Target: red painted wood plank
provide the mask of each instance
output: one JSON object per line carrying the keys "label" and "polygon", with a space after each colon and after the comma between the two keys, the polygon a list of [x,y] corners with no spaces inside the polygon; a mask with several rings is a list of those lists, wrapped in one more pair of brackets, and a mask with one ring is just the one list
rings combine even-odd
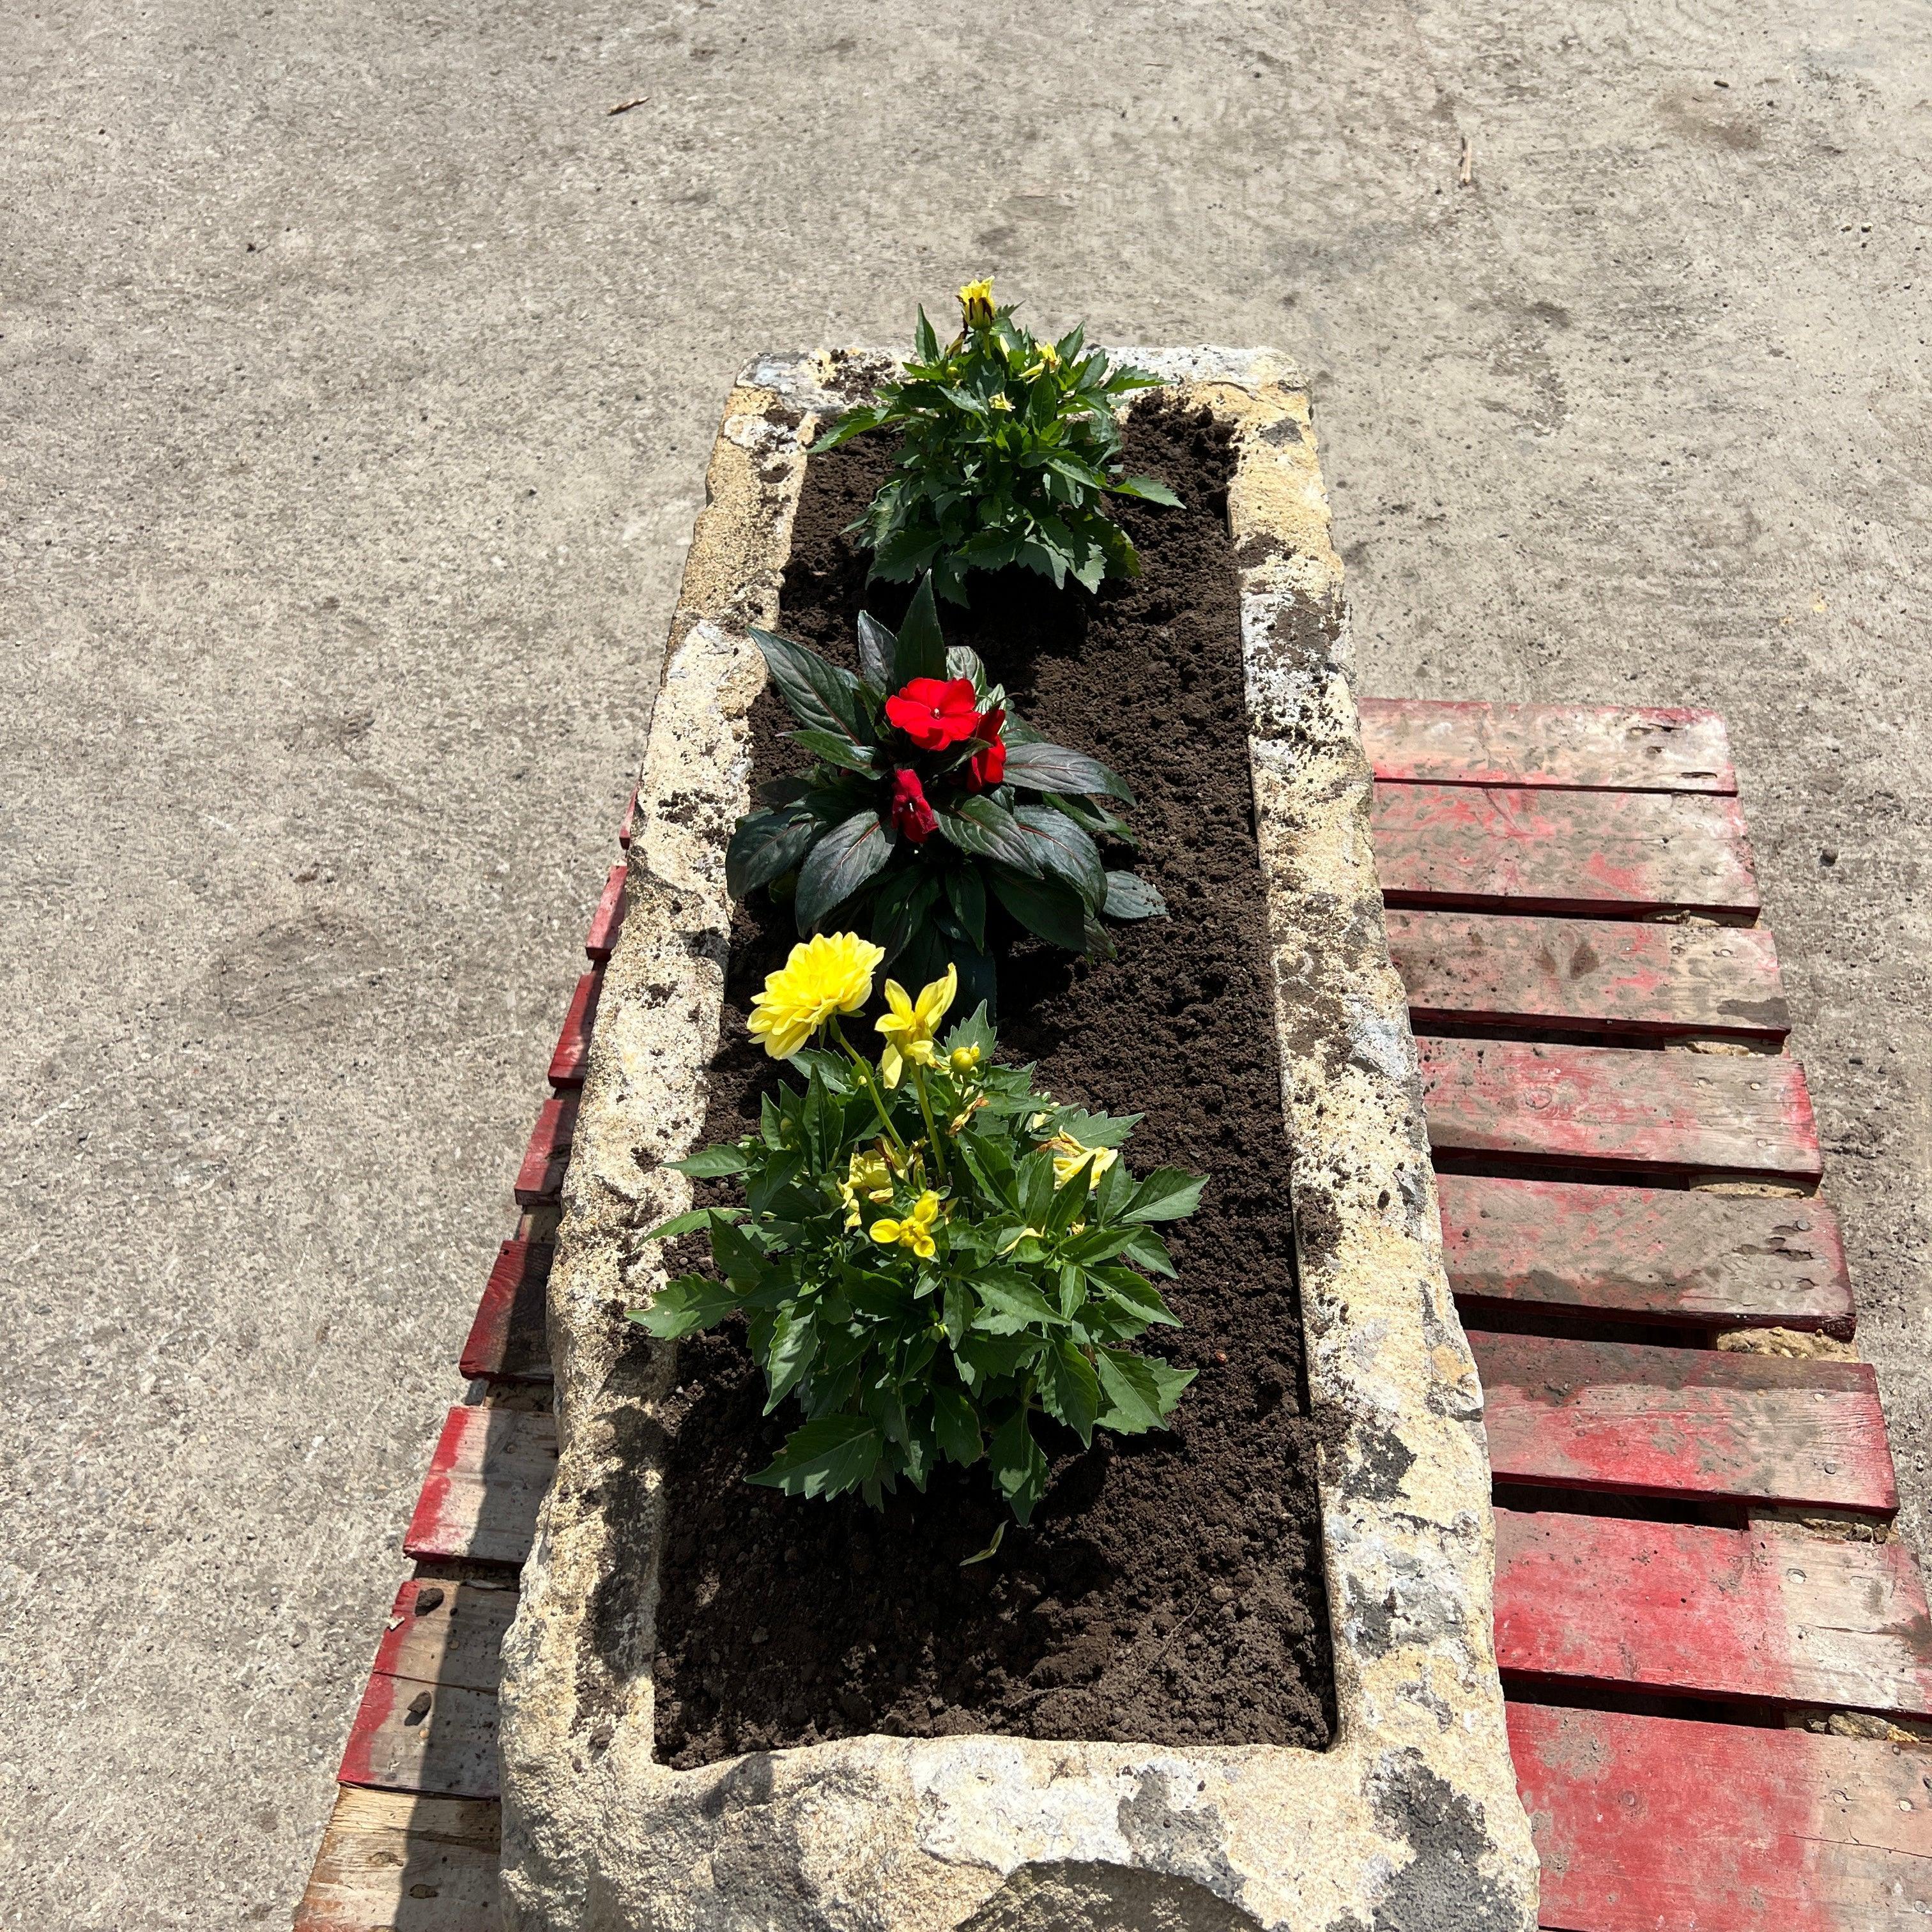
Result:
{"label": "red painted wood plank", "polygon": [[630,794],[617,835],[620,847],[628,852],[634,836],[639,802],[638,790],[634,787]]}
{"label": "red painted wood plank", "polygon": [[1492,1024],[1564,1031],[1613,1032],[1665,1038],[1692,1034],[1781,1043],[1791,1025],[1772,933],[1762,928],[1697,928],[1628,920],[1592,920],[1398,909],[1386,916],[1392,958],[1407,992],[1413,1025]]}
{"label": "red painted wood plank", "polygon": [[1803,1069],[1794,1059],[1766,1054],[1724,1055],[1503,1041],[1426,1038],[1418,1041],[1429,1132],[1436,1150],[1503,1157],[1513,1162],[1676,1174],[1726,1173],[1802,1183],[1816,1181],[1823,1168]]}
{"label": "red painted wood plank", "polygon": [[1486,1421],[1492,1471],[1497,1481],[1622,1493],[1823,1507],[1889,1516],[1898,1507],[1892,1462],[1873,1370],[1866,1364],[1472,1331],[1469,1338],[1486,1394]]}
{"label": "red painted wood plank", "polygon": [[1366,698],[1358,700],[1364,743],[1377,779],[1479,785],[1732,794],[1737,790],[1724,720],[1714,712],[1683,709]]}
{"label": "red painted wood plank", "polygon": [[556,1439],[554,1418],[549,1414],[515,1410],[485,1404],[451,1409],[404,1541],[404,1552],[413,1558],[458,1558],[520,1566],[529,1552],[537,1512],[555,1468]]}
{"label": "red painted wood plank", "polygon": [[442,1798],[350,1786],[340,1790],[305,1893],[296,1914],[292,1932],[481,1932],[499,1922],[500,1807],[494,1801]]}
{"label": "red painted wood plank", "polygon": [[1852,1294],[1836,1216],[1824,1200],[1738,1198],[1686,1190],[1657,1190],[1444,1174],[1437,1180],[1450,1283],[1467,1317],[1506,1308],[1727,1328],[1772,1325],[1850,1336],[1855,1324]]}
{"label": "red painted wood plank", "polygon": [[590,1046],[602,980],[602,969],[580,976],[574,990],[549,1068],[548,1078],[552,1087],[560,1090],[580,1088],[586,1071]]}
{"label": "red painted wood plank", "polygon": [[413,1579],[402,1586],[378,1646],[376,1659],[351,1730],[338,1778],[344,1784],[463,1798],[490,1798],[498,1796],[496,1739],[501,1643],[518,1604],[514,1588]]}
{"label": "red painted wood plank", "polygon": [[1920,1749],[1805,1732],[1511,1703],[1506,1710],[1517,1780],[1543,1864],[1540,1924],[1550,1932],[1920,1932],[1932,1907],[1932,1754]]}
{"label": "red painted wood plank", "polygon": [[551,1244],[519,1238],[501,1244],[458,1364],[464,1377],[539,1382],[552,1379],[546,1332],[546,1289],[554,1250]]}
{"label": "red painted wood plank", "polygon": [[1391,906],[1438,906],[1628,919],[1677,910],[1750,924],[1760,908],[1750,850],[1735,797],[1378,783],[1372,790],[1372,824],[1377,868],[1386,901]]}
{"label": "red painted wood plank", "polygon": [[586,956],[599,967],[608,962],[623,919],[626,866],[621,863],[611,868],[597,904],[585,943]]}
{"label": "red painted wood plank", "polygon": [[1932,1624],[1916,1564],[1905,1545],[1828,1539],[1793,1526],[1760,1524],[1747,1531],[1588,1516],[1497,1511],[1496,1634],[1498,1663],[1507,1674],[1660,1692],[1932,1717]]}
{"label": "red painted wood plank", "polygon": [[540,1109],[514,1183],[514,1198],[525,1209],[537,1207],[557,1199],[568,1162],[578,1107],[578,1096],[570,1094],[547,1100]]}

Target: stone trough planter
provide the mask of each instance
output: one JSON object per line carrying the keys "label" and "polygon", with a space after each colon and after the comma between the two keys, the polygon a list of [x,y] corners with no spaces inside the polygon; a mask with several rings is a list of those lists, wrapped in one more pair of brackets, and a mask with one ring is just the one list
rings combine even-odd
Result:
{"label": "stone trough planter", "polygon": [[688,1183],[660,1166],[699,1144],[730,928],[722,855],[749,793],[748,712],[765,675],[745,627],[772,625],[809,443],[817,428],[864,396],[885,358],[864,354],[767,357],[748,369],[728,400],[666,652],[632,849],[626,921],[602,997],[550,1281],[550,1321],[561,1454],[505,1655],[502,1732],[506,1922],[525,1932],[662,1928],[1292,1928],[1328,1932],[1515,1932],[1534,1924],[1536,1865],[1510,1767],[1492,1645],[1490,1484],[1478,1384],[1444,1279],[1413,1042],[1388,955],[1368,831],[1369,778],[1348,686],[1346,620],[1305,391],[1286,362],[1262,351],[1127,352],[1232,428],[1236,459],[1227,511],[1239,566],[1250,754],[1268,918],[1310,1396],[1328,1427],[1318,1480],[1336,1727],[1330,1748],[1059,1742],[1007,1736],[856,1736],[672,1770],[655,1753],[654,1684],[662,1404],[676,1380],[674,1350],[644,1346],[622,1313],[652,1292],[662,1257],[640,1232],[688,1203]]}

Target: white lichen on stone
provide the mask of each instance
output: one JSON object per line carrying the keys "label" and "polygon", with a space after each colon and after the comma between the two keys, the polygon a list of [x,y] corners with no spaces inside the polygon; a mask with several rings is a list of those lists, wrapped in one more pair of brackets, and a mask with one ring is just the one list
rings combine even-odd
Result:
{"label": "white lichen on stone", "polygon": [[1288,363],[1268,352],[1196,348],[1121,351],[1232,424],[1238,458],[1228,507],[1240,567],[1252,772],[1270,930],[1310,1392],[1339,1425],[1318,1475],[1340,1726],[1328,1751],[867,1736],[673,1772],[654,1761],[652,1681],[660,1482],[656,1408],[675,1364],[622,1318],[662,1277],[658,1252],[639,1232],[688,1203],[688,1184],[662,1166],[696,1144],[719,1022],[729,927],[722,853],[749,793],[748,710],[764,675],[745,626],[772,623],[805,455],[816,424],[851,404],[890,363],[877,351],[766,356],[752,365],[726,406],[652,717],[621,936],[605,979],[564,1199],[549,1313],[562,1452],[506,1649],[502,1699],[505,1924],[518,1932],[1040,1931],[1074,1925],[1193,1932],[1522,1932],[1534,1922],[1537,1865],[1510,1769],[1491,1636],[1492,1531],[1480,1388],[1446,1283],[1414,1042],[1388,953],[1368,826],[1370,778],[1348,683],[1348,623],[1305,389]]}

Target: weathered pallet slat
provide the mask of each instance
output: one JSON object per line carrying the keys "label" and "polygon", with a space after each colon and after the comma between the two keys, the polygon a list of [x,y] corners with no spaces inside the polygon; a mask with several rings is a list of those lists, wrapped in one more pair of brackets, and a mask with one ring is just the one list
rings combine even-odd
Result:
{"label": "weathered pallet slat", "polygon": [[638,805],[638,790],[634,786],[629,794],[617,834],[617,839],[620,847],[627,852],[632,842]]}
{"label": "weathered pallet slat", "polygon": [[1377,866],[1386,901],[1392,906],[1438,906],[1625,919],[1680,910],[1750,924],[1760,904],[1742,817],[1736,798],[1691,794],[1634,794],[1379,783],[1373,788],[1372,824]]}
{"label": "weathered pallet slat", "polygon": [[413,1558],[457,1558],[519,1567],[530,1550],[537,1512],[554,1470],[556,1452],[556,1425],[551,1414],[482,1405],[454,1407],[449,1412],[404,1542],[404,1552]]}
{"label": "weathered pallet slat", "polygon": [[1730,1197],[1710,1192],[1443,1174],[1437,1180],[1449,1280],[1467,1317],[1504,1309],[1726,1328],[1774,1325],[1850,1336],[1854,1323],[1852,1296],[1837,1217],[1825,1201]]}
{"label": "weathered pallet slat", "polygon": [[1540,1924],[1550,1932],[1919,1932],[1932,1910],[1932,1754],[1915,1748],[1786,1730],[1510,1703],[1507,1714],[1517,1778],[1543,1864]]}
{"label": "weathered pallet slat", "polygon": [[626,866],[620,864],[610,868],[596,908],[585,944],[586,956],[598,967],[608,963],[622,921],[624,909],[624,886]]}
{"label": "weathered pallet slat", "polygon": [[584,1082],[602,982],[601,970],[580,976],[574,990],[548,1072],[552,1087],[560,1090],[580,1089]]}
{"label": "weathered pallet slat", "polygon": [[465,1798],[498,1796],[496,1739],[501,1643],[516,1608],[517,1594],[512,1588],[412,1580],[402,1586],[388,1622],[346,1747],[338,1778],[344,1784]]}
{"label": "weathered pallet slat", "polygon": [[500,1810],[497,1803],[416,1796],[345,1786],[340,1791],[305,1893],[295,1916],[293,1932],[481,1932],[498,1924]]}
{"label": "weathered pallet slat", "polygon": [[1788,1035],[1790,1023],[1772,934],[1763,928],[1700,928],[1631,921],[1528,917],[1506,914],[1394,910],[1387,918],[1392,958],[1408,993],[1412,1024],[1420,1030],[1444,1024],[1674,1037],[1694,1034],[1775,1044]]}
{"label": "weathered pallet slat", "polygon": [[1932,1624],[1915,1562],[1905,1545],[1828,1538],[1796,1526],[1762,1524],[1746,1530],[1504,1510],[1497,1512],[1496,1644],[1504,1673],[1671,1693],[1932,1717]]}
{"label": "weathered pallet slat", "polygon": [[1472,1331],[1469,1338],[1486,1394],[1486,1422],[1492,1470],[1498,1483],[1576,1487],[1605,1492],[1796,1504],[1889,1515],[1898,1506],[1893,1466],[1874,1374],[1868,1364]]}
{"label": "weathered pallet slat", "polygon": [[1724,720],[1714,712],[1678,708],[1641,708],[1370,698],[1358,700],[1365,745],[1376,779],[1470,785],[1731,794],[1737,789]]}
{"label": "weathered pallet slat", "polygon": [[551,1243],[518,1238],[501,1244],[458,1363],[464,1377],[547,1382],[552,1378],[545,1328],[545,1295],[554,1250]]}
{"label": "weathered pallet slat", "polygon": [[1765,1054],[1732,1056],[1506,1041],[1425,1038],[1418,1042],[1430,1143],[1437,1153],[1491,1155],[1517,1162],[1681,1174],[1722,1172],[1806,1184],[1823,1171],[1810,1102],[1802,1066],[1790,1058]]}
{"label": "weathered pallet slat", "polygon": [[576,1094],[565,1094],[547,1100],[540,1108],[514,1182],[514,1196],[520,1206],[529,1209],[553,1202],[558,1198],[567,1164],[580,1102]]}

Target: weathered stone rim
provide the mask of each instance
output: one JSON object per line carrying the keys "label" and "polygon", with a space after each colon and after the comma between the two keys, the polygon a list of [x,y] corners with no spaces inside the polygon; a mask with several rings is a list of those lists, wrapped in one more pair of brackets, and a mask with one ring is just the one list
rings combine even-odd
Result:
{"label": "weathered stone rim", "polygon": [[990,1737],[850,1738],[673,1772],[652,1757],[655,1526],[616,1549],[604,1499],[626,1484],[654,1526],[656,1402],[671,1370],[625,1334],[620,1308],[649,1294],[658,1258],[637,1233],[686,1202],[688,1186],[660,1164],[689,1149],[703,1122],[702,1069],[716,1037],[730,914],[722,882],[722,841],[748,795],[748,710],[764,677],[745,626],[773,622],[806,448],[818,424],[851,406],[890,364],[875,351],[765,356],[748,368],[728,404],[668,647],[631,855],[626,925],[601,999],[550,1289],[561,1455],[506,1654],[502,1736],[506,1923],[521,1928],[694,1925],[1030,1926],[1071,1909],[1124,1913],[1154,1889],[1190,1926],[1521,1928],[1534,1923],[1536,1865],[1511,1773],[1490,1632],[1493,1551],[1480,1389],[1444,1277],[1414,1048],[1387,946],[1368,832],[1369,776],[1349,689],[1347,621],[1304,385],[1268,351],[1123,350],[1231,424],[1238,457],[1228,512],[1240,565],[1252,776],[1270,924],[1310,1392],[1339,1421],[1318,1474],[1340,1724],[1325,1752],[1255,1745],[1176,1748]]}

